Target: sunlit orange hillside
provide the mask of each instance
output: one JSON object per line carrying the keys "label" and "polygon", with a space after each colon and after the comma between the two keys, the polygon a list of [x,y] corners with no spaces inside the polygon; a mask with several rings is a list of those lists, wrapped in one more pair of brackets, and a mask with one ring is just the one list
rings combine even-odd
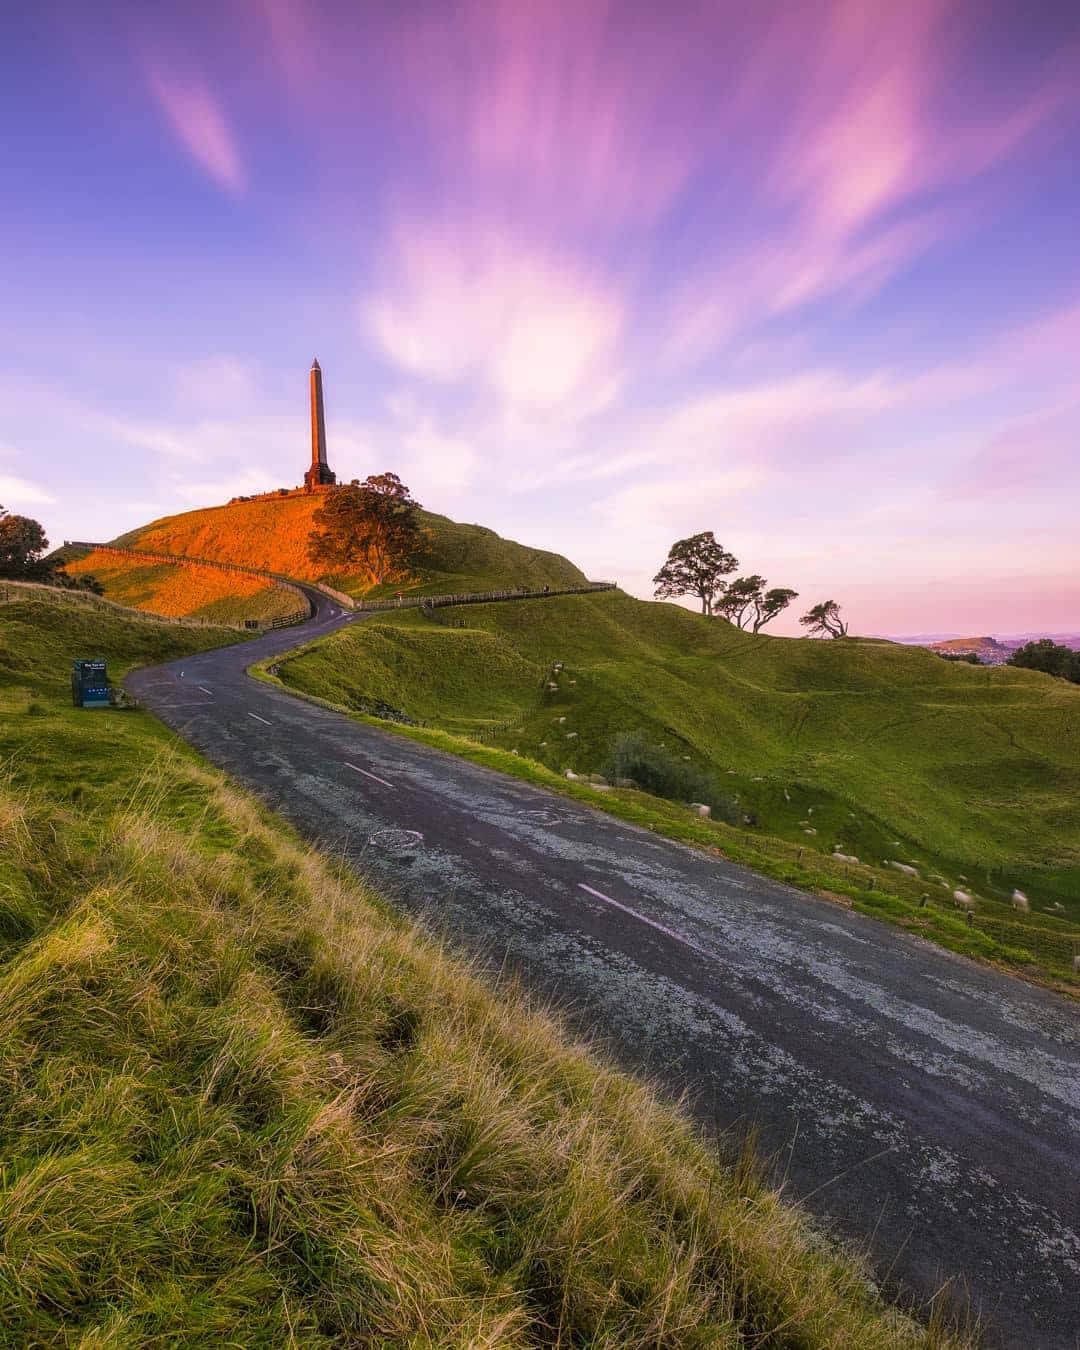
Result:
{"label": "sunlit orange hillside", "polygon": [[[123,546],[241,564],[304,580],[325,580],[352,594],[367,594],[373,590],[369,576],[358,569],[351,574],[324,575],[307,557],[308,541],[321,497],[304,494],[236,502],[159,519],[114,541]],[[519,586],[536,587],[580,584],[586,579],[579,569],[560,555],[516,544],[481,526],[459,524],[442,516],[420,511],[420,521],[428,533],[428,555],[416,561],[415,576],[407,583],[396,583],[388,589],[427,593]]]}
{"label": "sunlit orange hillside", "polygon": [[83,556],[65,561],[65,570],[72,575],[93,574],[102,585],[107,598],[119,603],[158,614],[176,617],[198,617],[228,622],[250,619],[267,620],[292,614],[298,607],[297,597],[292,591],[259,577],[220,571],[211,567],[150,561],[142,563],[135,559],[93,549]]}

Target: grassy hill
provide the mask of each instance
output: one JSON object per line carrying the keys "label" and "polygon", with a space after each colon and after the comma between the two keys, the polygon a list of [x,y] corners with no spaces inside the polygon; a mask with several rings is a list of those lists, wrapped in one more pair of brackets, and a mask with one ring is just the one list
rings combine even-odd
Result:
{"label": "grassy hill", "polygon": [[237,563],[305,580],[324,580],[349,594],[372,596],[401,589],[410,593],[431,594],[510,587],[573,586],[585,581],[583,574],[564,557],[509,541],[481,526],[456,523],[442,516],[420,511],[419,522],[430,533],[427,554],[418,562],[411,580],[378,589],[365,574],[325,574],[307,558],[307,543],[313,527],[312,516],[321,502],[318,496],[297,495],[231,503],[163,518],[113,541],[118,545]]}
{"label": "grassy hill", "polygon": [[360,709],[382,702],[420,722],[511,751],[556,773],[608,771],[613,737],[632,731],[686,771],[686,797],[709,802],[747,837],[771,836],[827,857],[836,849],[879,868],[886,859],[919,869],[919,887],[947,903],[955,886],[976,890],[1002,918],[1014,885],[1028,892],[1042,927],[1080,919],[1080,689],[1030,671],[949,663],[924,650],[875,640],[821,641],[754,636],[677,607],[608,594],[436,611],[442,624],[407,611],[353,626],[280,662],[280,678],[290,687]]}
{"label": "grassy hill", "polygon": [[917,1327],[880,1303],[857,1264],[839,1255],[758,1179],[750,1158],[726,1167],[674,1110],[562,1037],[557,1023],[529,1011],[511,987],[494,993],[197,758],[145,713],[77,711],[68,705],[67,663],[87,650],[108,658],[112,673],[208,645],[225,635],[120,618],[103,606],[33,600],[0,605],[0,913],[0,1342],[9,1345],[334,1346],[338,1345],[704,1347],[946,1347],[960,1342]]}
{"label": "grassy hill", "polygon": [[96,550],[67,550],[62,556],[66,572],[74,576],[92,574],[102,585],[106,597],[120,604],[166,616],[202,618],[214,622],[230,623],[250,619],[265,621],[294,614],[299,604],[296,595],[264,578],[205,567],[139,560]]}

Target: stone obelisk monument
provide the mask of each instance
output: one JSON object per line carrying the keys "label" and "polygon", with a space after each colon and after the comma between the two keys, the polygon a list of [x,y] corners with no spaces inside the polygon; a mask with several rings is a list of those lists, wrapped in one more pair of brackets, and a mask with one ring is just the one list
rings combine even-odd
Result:
{"label": "stone obelisk monument", "polygon": [[327,461],[324,406],[321,368],[316,358],[312,364],[310,374],[311,440],[311,464],[304,476],[305,486],[309,491],[317,487],[332,486],[336,483],[336,475],[329,469]]}

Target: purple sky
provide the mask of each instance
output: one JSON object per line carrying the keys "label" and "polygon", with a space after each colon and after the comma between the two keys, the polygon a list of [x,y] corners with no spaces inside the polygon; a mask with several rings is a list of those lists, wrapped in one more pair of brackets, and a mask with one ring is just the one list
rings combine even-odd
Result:
{"label": "purple sky", "polygon": [[393,468],[426,506],[556,551],[644,596],[673,538],[710,527],[744,565],[812,601],[835,597],[861,632],[1076,630],[1080,614],[1080,5],[1061,3],[589,3],[585,0],[459,4],[246,2],[52,4],[7,8],[0,37],[0,503],[43,518],[51,537],[107,538],[152,517],[299,480],[308,459],[307,370],[316,353],[324,369],[330,463],[344,479]]}

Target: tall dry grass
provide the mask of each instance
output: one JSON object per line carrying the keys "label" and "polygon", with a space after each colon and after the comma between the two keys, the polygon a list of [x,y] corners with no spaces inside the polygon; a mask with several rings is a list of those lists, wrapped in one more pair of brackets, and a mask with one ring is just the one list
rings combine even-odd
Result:
{"label": "tall dry grass", "polygon": [[[0,1343],[11,1345],[274,1345],[720,1347],[906,1347],[957,1344],[881,1305],[857,1262],[830,1247],[799,1213],[761,1183],[752,1164],[728,1168],[681,1114],[580,1046],[509,985],[495,991],[215,775],[179,758],[163,760],[106,820],[89,823],[34,797],[0,793]],[[204,804],[179,833],[167,818],[178,780]]]}

